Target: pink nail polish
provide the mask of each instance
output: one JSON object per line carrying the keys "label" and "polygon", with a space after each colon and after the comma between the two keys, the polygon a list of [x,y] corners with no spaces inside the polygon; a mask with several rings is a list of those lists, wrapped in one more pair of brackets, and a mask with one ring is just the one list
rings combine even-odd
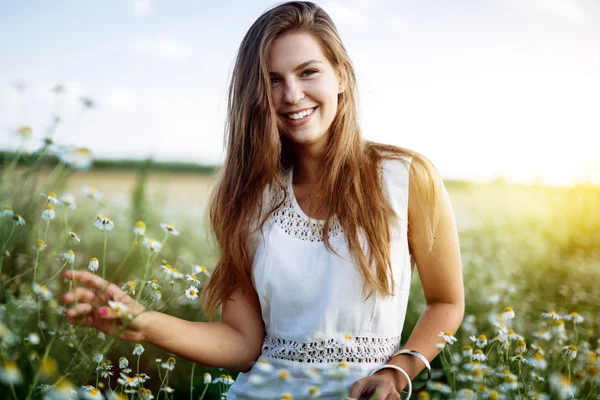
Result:
{"label": "pink nail polish", "polygon": [[107,310],[104,308],[100,308],[98,311],[100,315],[104,316],[107,315]]}

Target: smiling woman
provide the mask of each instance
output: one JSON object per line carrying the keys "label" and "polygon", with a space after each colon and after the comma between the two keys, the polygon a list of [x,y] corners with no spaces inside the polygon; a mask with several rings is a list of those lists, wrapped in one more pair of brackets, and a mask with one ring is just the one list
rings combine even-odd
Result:
{"label": "smiling woman", "polygon": [[[227,154],[209,203],[209,217],[219,248],[217,263],[201,294],[206,315],[211,319],[222,306],[220,322],[190,322],[144,308],[115,286],[92,274],[67,272],[65,276],[93,287],[106,287],[110,302],[118,298],[126,308],[141,311],[121,334],[127,340],[144,340],[167,351],[205,365],[235,369],[242,372],[229,391],[228,399],[241,400],[284,398],[338,400],[347,396],[357,398],[372,395],[377,399],[398,399],[402,391],[413,393],[411,380],[438,354],[439,331],[449,338],[457,329],[465,312],[460,251],[455,220],[447,191],[434,165],[419,152],[362,139],[356,104],[356,79],[353,65],[329,15],[315,3],[294,0],[273,7],[256,20],[242,40],[230,84],[226,130]],[[401,343],[413,271],[417,266],[427,305],[407,342]],[[122,318],[109,307],[100,307],[104,312],[85,320],[100,329],[111,330],[112,320]],[[91,293],[81,290],[65,294],[65,301],[82,300]],[[186,292],[188,299],[198,296],[195,285]],[[67,311],[69,318],[77,318],[77,306]]]}

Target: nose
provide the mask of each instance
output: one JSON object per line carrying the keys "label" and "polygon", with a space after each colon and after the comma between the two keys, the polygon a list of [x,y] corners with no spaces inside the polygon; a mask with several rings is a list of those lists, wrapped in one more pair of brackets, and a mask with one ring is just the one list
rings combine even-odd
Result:
{"label": "nose", "polygon": [[294,79],[292,79],[285,83],[284,94],[284,102],[290,104],[295,104],[304,98],[304,94],[301,85],[297,83]]}

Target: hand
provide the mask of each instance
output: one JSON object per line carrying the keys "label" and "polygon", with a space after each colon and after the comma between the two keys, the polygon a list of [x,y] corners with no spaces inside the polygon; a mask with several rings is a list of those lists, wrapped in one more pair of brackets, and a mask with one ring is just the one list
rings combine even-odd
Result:
{"label": "hand", "polygon": [[364,396],[370,395],[369,400],[397,400],[401,399],[399,391],[396,386],[396,377],[393,370],[383,369],[370,376],[366,377],[355,382],[350,391],[349,398],[358,399]]}
{"label": "hand", "polygon": [[[73,271],[67,270],[62,273],[64,277],[87,286],[77,288],[64,294],[61,299],[63,303],[78,303],[64,313],[73,324],[93,327],[104,333],[111,335],[119,331],[123,324],[127,325],[119,336],[121,339],[133,341],[144,341],[144,334],[145,318],[148,314],[144,307],[124,292],[116,285],[105,280],[87,271]],[[122,303],[128,310],[120,312],[108,306],[110,300]],[[133,320],[129,320],[128,315],[133,315]]]}

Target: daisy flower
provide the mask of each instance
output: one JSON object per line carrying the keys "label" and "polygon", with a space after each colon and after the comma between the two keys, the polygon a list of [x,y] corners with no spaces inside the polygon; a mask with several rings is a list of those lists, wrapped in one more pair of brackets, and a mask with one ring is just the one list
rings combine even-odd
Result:
{"label": "daisy flower", "polygon": [[94,388],[90,390],[85,390],[83,393],[83,398],[87,400],[87,399],[92,400],[99,400],[104,399],[104,397],[101,393],[99,389]]}
{"label": "daisy flower", "polygon": [[273,365],[267,360],[265,359],[261,359],[255,363],[255,368],[256,366],[257,370],[263,373],[268,374],[272,373],[274,369]]}
{"label": "daisy flower", "polygon": [[576,312],[573,312],[568,315],[564,316],[564,319],[568,321],[573,321],[575,325],[576,324],[579,324],[583,322],[584,320],[584,318]]}
{"label": "daisy flower", "polygon": [[69,236],[74,239],[79,243],[81,242],[79,237],[78,237],[76,233],[71,231],[70,233],[69,231]]}
{"label": "daisy flower", "polygon": [[541,339],[548,341],[551,340],[552,336],[550,332],[545,330],[541,330],[537,332],[534,332],[533,334],[534,336]]}
{"label": "daisy flower", "polygon": [[151,298],[154,301],[160,301],[162,297],[162,292],[160,290],[156,290],[152,293]]}
{"label": "daisy flower", "polygon": [[427,384],[427,389],[435,391],[438,391],[443,394],[450,394],[453,392],[451,387],[441,382],[435,382],[429,381]]}
{"label": "daisy flower", "polygon": [[171,387],[167,385],[167,386],[164,387],[160,389],[160,391],[164,391],[168,393],[173,393],[174,391],[175,390],[171,388]]}
{"label": "daisy flower", "polygon": [[47,200],[48,204],[59,204],[59,200],[57,198],[55,193],[53,192],[48,192],[47,194],[43,193],[41,193],[41,197],[42,196]]}
{"label": "daisy flower", "polygon": [[134,226],[133,231],[136,235],[144,236],[146,232],[146,224],[142,221],[137,221]]}
{"label": "daisy flower", "polygon": [[471,355],[471,359],[474,360],[482,362],[486,361],[487,358],[483,351],[479,349],[478,349]]}
{"label": "daisy flower", "polygon": [[161,223],[160,222],[160,227],[167,233],[171,235],[177,236],[180,234],[175,228],[173,224]]}
{"label": "daisy flower", "polygon": [[11,218],[14,216],[14,212],[12,207],[8,205],[6,205],[5,207],[4,205],[3,211],[0,213],[3,218]]}
{"label": "daisy flower", "polygon": [[148,285],[154,289],[156,289],[156,290],[161,288],[158,280],[156,279],[151,280],[147,281],[147,285]]}
{"label": "daisy flower", "polygon": [[66,193],[61,196],[60,203],[61,204],[66,206],[70,209],[76,209],[75,199],[74,195],[73,195],[69,193]]}
{"label": "daisy flower", "polygon": [[103,196],[95,187],[91,187],[86,185],[82,185],[80,189],[82,193],[88,197],[93,199],[99,201],[103,199]]}
{"label": "daisy flower", "polygon": [[577,354],[577,347],[574,345],[570,345],[568,346],[564,346],[561,350],[564,359],[569,360],[573,360],[576,358]]}
{"label": "daisy flower", "polygon": [[457,340],[452,334],[451,332],[447,331],[445,332],[440,332],[437,337],[441,337],[447,344],[452,344],[456,342]]}
{"label": "daisy flower", "polygon": [[135,293],[137,286],[135,282],[133,281],[127,281],[121,288],[122,290],[128,292],[132,294],[136,294]]}
{"label": "daisy flower", "polygon": [[92,272],[94,272],[98,270],[99,266],[99,260],[96,258],[94,257],[89,260],[88,269]]}
{"label": "daisy flower", "polygon": [[308,390],[309,399],[318,399],[321,394],[319,388],[316,386],[311,386]]}
{"label": "daisy flower", "polygon": [[34,247],[36,250],[43,251],[47,246],[42,239],[37,239]]}
{"label": "daisy flower", "polygon": [[208,269],[203,266],[192,264],[192,274],[198,274],[202,273],[203,274],[208,275]]}
{"label": "daisy flower", "polygon": [[0,368],[0,381],[7,385],[17,385],[21,384],[23,379],[21,371],[20,371],[16,362],[11,360],[7,360]]}
{"label": "daisy flower", "polygon": [[119,380],[118,378],[118,383],[128,388],[131,387],[136,387],[138,384],[138,379],[135,377],[130,377],[124,373],[120,373],[121,378]]}
{"label": "daisy flower", "polygon": [[567,399],[574,398],[578,391],[578,389],[569,378],[568,376],[560,373],[553,373],[549,381],[551,389],[558,394],[561,399]]}
{"label": "daisy flower", "polygon": [[128,367],[129,366],[129,362],[127,358],[125,357],[120,357],[119,360],[119,367],[120,369],[124,369]]}
{"label": "daisy flower", "polygon": [[20,226],[25,225],[26,222],[24,218],[19,214],[15,214],[13,217],[13,219],[15,223],[15,225]]}
{"label": "daisy flower", "polygon": [[203,383],[206,384],[210,384],[212,381],[212,377],[210,373],[206,372],[203,376]]}
{"label": "daisy flower", "polygon": [[527,352],[527,348],[526,343],[524,340],[518,340],[516,344],[515,353],[520,354],[525,353]]}
{"label": "daisy flower", "polygon": [[94,224],[98,229],[106,231],[111,231],[114,227],[114,222],[107,217],[106,216],[98,215]]}
{"label": "daisy flower", "polygon": [[187,290],[186,288],[185,296],[190,300],[194,300],[198,298],[198,291],[196,287],[194,286],[190,286]]}
{"label": "daisy flower", "polygon": [[93,361],[99,364],[103,361],[103,355],[101,353],[97,352],[96,351],[93,355]]}
{"label": "daisy flower", "polygon": [[173,267],[170,273],[175,279],[179,279],[183,278],[183,273],[181,273],[178,269],[174,268]]}
{"label": "daisy flower", "polygon": [[63,259],[67,261],[69,264],[73,264],[75,260],[75,254],[73,250],[68,250],[67,252],[63,253]]}
{"label": "daisy flower", "polygon": [[195,275],[186,274],[186,276],[187,280],[192,282],[196,284],[200,284],[201,283]]}
{"label": "daisy flower", "polygon": [[470,357],[473,353],[473,349],[471,346],[467,345],[465,345],[464,347],[463,345],[462,351],[463,357]]}
{"label": "daisy flower", "polygon": [[559,320],[563,318],[563,317],[559,315],[554,311],[551,311],[547,313],[542,313],[542,317],[546,319]]}
{"label": "daisy flower", "polygon": [[282,369],[277,372],[277,377],[280,379],[285,381],[286,380],[290,377],[290,374],[288,370]]}
{"label": "daisy flower", "polygon": [[161,264],[160,267],[165,273],[166,274],[170,276],[172,273],[173,268],[170,264],[166,263],[168,264]]}
{"label": "daisy flower", "polygon": [[512,362],[513,361],[517,361],[519,363],[523,363],[527,364],[528,362],[529,361],[525,358],[524,358],[522,354],[518,354],[510,358]]}
{"label": "daisy flower", "polygon": [[141,343],[136,343],[134,347],[133,354],[133,355],[140,356],[145,350]]}
{"label": "daisy flower", "polygon": [[38,334],[34,332],[33,332],[28,335],[29,344],[36,345],[40,343],[40,338]]}
{"label": "daisy flower", "polygon": [[506,376],[505,377],[504,383],[501,385],[506,391],[511,390],[517,390],[518,388],[518,384],[517,377],[511,374]]}
{"label": "daisy flower", "polygon": [[291,393],[287,392],[286,392],[281,395],[281,400],[293,400],[293,395]]}
{"label": "daisy flower", "polygon": [[562,320],[554,320],[552,323],[551,332],[555,335],[563,336],[565,333],[564,321]]}
{"label": "daisy flower", "polygon": [[142,244],[149,249],[154,252],[154,251],[158,251],[161,249],[162,245],[162,244],[154,239],[150,239],[146,237],[144,237]]}
{"label": "daisy flower", "polygon": [[267,381],[267,379],[264,375],[258,374],[251,374],[248,379],[248,382],[253,386],[260,386],[264,385]]}
{"label": "daisy flower", "polygon": [[161,368],[166,369],[167,369],[170,371],[172,371],[175,367],[176,362],[175,358],[171,357],[169,357],[166,363],[162,363],[160,364]]}
{"label": "daisy flower", "polygon": [[55,219],[55,212],[53,206],[49,204],[47,204],[42,212],[41,217],[44,220],[51,220]]}
{"label": "daisy flower", "polygon": [[505,320],[510,320],[515,318],[515,313],[512,308],[513,307],[506,306],[502,314],[502,319]]}
{"label": "daisy flower", "polygon": [[120,302],[116,301],[108,300],[108,303],[111,308],[116,311],[120,313],[122,312],[123,313],[127,312],[127,308],[128,309],[126,305]]}
{"label": "daisy flower", "polygon": [[33,283],[33,289],[34,293],[38,295],[42,300],[47,300],[45,301],[52,299],[52,294],[51,292],[46,285],[41,285],[37,283]]}

